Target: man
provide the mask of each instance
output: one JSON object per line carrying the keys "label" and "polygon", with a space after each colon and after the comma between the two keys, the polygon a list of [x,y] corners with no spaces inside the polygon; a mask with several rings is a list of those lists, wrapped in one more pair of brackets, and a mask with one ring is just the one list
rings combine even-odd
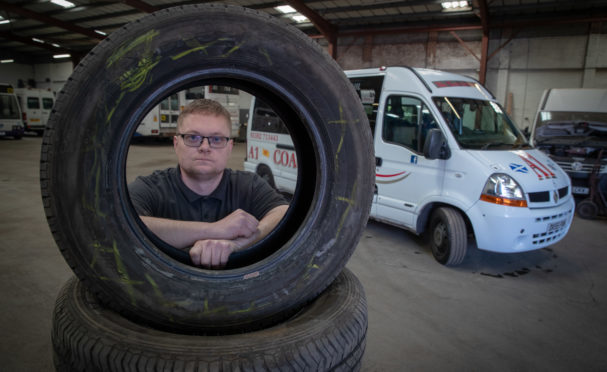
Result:
{"label": "man", "polygon": [[194,101],[185,107],[178,119],[177,134],[173,139],[174,148],[178,159],[178,167],[154,172],[151,176],[137,178],[129,187],[131,198],[141,219],[152,232],[169,244],[179,249],[188,250],[192,263],[207,268],[221,268],[225,266],[231,253],[245,249],[264,237],[280,222],[288,207],[286,200],[257,175],[247,172],[230,170],[226,168],[233,146],[231,135],[231,121],[229,112],[217,102],[203,99]]}

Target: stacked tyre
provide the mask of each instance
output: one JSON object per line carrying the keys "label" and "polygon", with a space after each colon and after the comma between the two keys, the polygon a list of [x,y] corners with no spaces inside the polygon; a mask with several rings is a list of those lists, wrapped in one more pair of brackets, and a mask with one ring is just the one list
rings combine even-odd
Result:
{"label": "stacked tyre", "polygon": [[[54,313],[52,337],[57,370],[178,370],[357,370],[364,350],[367,324],[365,296],[359,281],[345,267],[356,246],[368,218],[374,180],[371,132],[357,94],[338,66],[306,35],[266,14],[239,7],[208,4],[164,9],[127,25],[104,40],[81,61],[59,95],[44,136],[41,158],[41,188],[47,218],[58,246],[77,278],[69,281],[59,295]],[[299,161],[298,184],[286,216],[272,233],[252,248],[232,256],[228,270],[212,271],[191,266],[186,255],[152,236],[137,216],[127,193],[125,165],[131,137],[145,114],[168,95],[195,85],[230,85],[264,99],[282,117],[292,136]]]}

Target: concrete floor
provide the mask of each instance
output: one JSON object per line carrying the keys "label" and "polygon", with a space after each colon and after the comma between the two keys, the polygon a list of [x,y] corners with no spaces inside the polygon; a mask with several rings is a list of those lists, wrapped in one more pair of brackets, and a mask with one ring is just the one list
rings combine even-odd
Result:
{"label": "concrete floor", "polygon": [[[359,245],[348,266],[364,283],[368,301],[369,327],[362,371],[607,371],[607,219],[591,221],[576,218],[569,234],[564,240],[548,249],[513,255],[501,255],[471,249],[463,265],[456,268],[446,268],[436,263],[421,239],[405,231],[375,222],[369,222]],[[72,275],[59,252],[49,230],[41,204],[38,169],[41,138],[27,137],[20,140],[0,140],[0,255],[0,371],[53,371],[50,335],[52,312],[56,295],[63,283]],[[128,165],[129,180],[139,173],[175,164],[171,145],[132,145]],[[237,144],[232,167],[241,167],[244,156],[244,144]]]}

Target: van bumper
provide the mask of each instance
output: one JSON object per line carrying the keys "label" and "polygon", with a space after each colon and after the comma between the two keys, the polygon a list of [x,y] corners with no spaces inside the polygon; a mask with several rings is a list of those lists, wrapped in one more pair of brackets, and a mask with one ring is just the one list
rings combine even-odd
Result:
{"label": "van bumper", "polygon": [[520,252],[541,249],[554,244],[564,238],[570,228],[574,215],[575,206],[573,198],[570,196],[565,202],[557,206],[546,208],[539,208],[531,209],[527,208],[502,206],[478,200],[467,213],[474,230],[477,245],[479,249],[496,252],[507,253]]}
{"label": "van bumper", "polygon": [[24,134],[24,128],[20,126],[13,126],[12,129],[8,130],[4,130],[0,128],[0,137],[10,137],[21,138]]}

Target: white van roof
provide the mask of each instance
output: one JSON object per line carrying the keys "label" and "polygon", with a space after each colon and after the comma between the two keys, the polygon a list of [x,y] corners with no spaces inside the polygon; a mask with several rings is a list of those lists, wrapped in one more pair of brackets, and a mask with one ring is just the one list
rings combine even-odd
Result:
{"label": "white van roof", "polygon": [[405,67],[381,67],[375,68],[345,71],[348,77],[379,76],[385,76],[390,78],[385,79],[383,89],[393,91],[403,91],[418,92],[423,91],[433,96],[464,97],[485,100],[495,100],[494,96],[475,79],[462,75],[454,73],[423,68]]}
{"label": "white van roof", "polygon": [[540,111],[584,112],[600,112],[607,113],[607,89],[597,89],[583,88],[573,89],[549,89],[544,92],[543,98],[543,102],[541,102]]}

